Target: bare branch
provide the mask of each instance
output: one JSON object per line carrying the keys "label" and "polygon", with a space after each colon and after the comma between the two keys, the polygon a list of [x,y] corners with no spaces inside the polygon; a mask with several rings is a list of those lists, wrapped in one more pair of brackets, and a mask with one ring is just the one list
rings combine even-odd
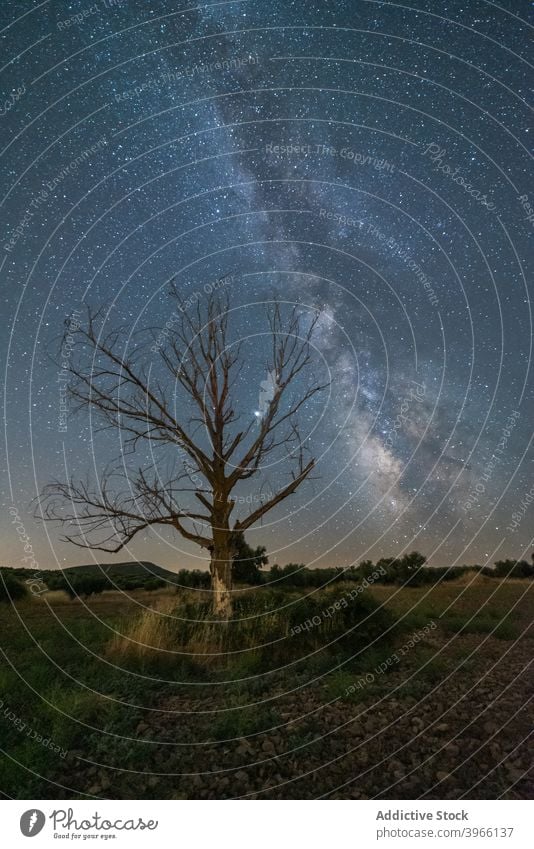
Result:
{"label": "bare branch", "polygon": [[274,496],[270,500],[266,501],[262,504],[245,519],[237,521],[234,527],[234,531],[243,531],[248,529],[260,519],[264,515],[289,496],[293,494],[314,468],[316,462],[312,459],[293,479],[292,481],[283,488]]}
{"label": "bare branch", "polygon": [[[305,323],[297,306],[286,314],[276,301],[266,315],[270,334],[267,370],[273,381],[272,393],[259,420],[240,423],[237,385],[244,366],[242,345],[231,337],[229,297],[218,292],[185,301],[173,281],[169,295],[175,306],[164,332],[151,329],[132,338],[127,327],[116,327],[104,333],[102,325],[108,317],[104,309],[88,310],[86,324],[72,331],[81,343],[67,360],[71,378],[70,397],[75,409],[91,409],[101,430],[113,429],[120,434],[122,467],[105,469],[96,486],[83,481],[54,482],[45,487],[39,501],[40,516],[46,520],[62,522],[67,528],[65,539],[78,546],[117,553],[141,531],[157,525],[170,527],[189,541],[210,550],[215,593],[225,600],[225,616],[232,603],[227,598],[231,577],[232,540],[296,491],[316,467],[314,458],[307,459],[297,420],[304,405],[329,384],[319,382],[303,383],[303,374],[311,366],[311,342],[318,315]],[[266,457],[282,450],[291,479],[246,517],[230,522],[236,501],[231,492],[242,482],[260,473]],[[143,447],[164,449],[172,464],[164,474],[154,465],[128,468]],[[147,357],[147,337],[153,356]],[[79,351],[89,352],[88,360]]]}

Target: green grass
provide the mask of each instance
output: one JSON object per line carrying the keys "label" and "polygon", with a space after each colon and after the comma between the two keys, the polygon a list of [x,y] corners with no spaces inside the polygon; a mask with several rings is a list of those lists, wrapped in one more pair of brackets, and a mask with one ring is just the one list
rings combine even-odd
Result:
{"label": "green grass", "polygon": [[[142,605],[163,603],[144,591],[132,592],[132,599],[118,593],[103,593],[84,604],[51,594],[50,602],[30,596],[17,602],[16,612],[8,603],[0,605],[0,643],[8,662],[0,663],[0,734],[11,759],[5,756],[1,761],[2,789],[15,798],[61,798],[62,791],[39,776],[62,782],[72,790],[62,792],[65,798],[78,798],[77,767],[71,752],[81,752],[85,759],[143,770],[159,748],[143,745],[136,730],[148,707],[160,707],[167,700],[203,700],[217,709],[238,708],[195,719],[198,727],[186,720],[169,730],[169,739],[184,743],[196,734],[196,739],[222,740],[254,734],[279,723],[275,701],[260,708],[246,706],[270,699],[275,692],[305,688],[316,678],[315,691],[326,701],[354,702],[387,694],[403,675],[415,674],[395,696],[420,699],[469,653],[469,641],[454,638],[445,652],[436,656],[436,645],[454,636],[482,634],[490,639],[514,640],[530,622],[531,601],[526,596],[510,616],[505,616],[525,591],[527,582],[506,582],[494,593],[496,581],[479,582],[467,588],[459,584],[403,589],[375,586],[354,605],[326,618],[320,612],[353,585],[300,599],[298,590],[258,597],[247,593],[238,608],[240,615],[251,616],[242,626],[232,622],[224,649],[246,649],[221,663],[153,650],[116,657],[110,649],[113,628],[136,634]],[[439,627],[369,685],[345,694],[358,678],[376,669],[399,644],[434,618]],[[187,648],[188,643],[209,649],[213,626],[207,614],[195,626],[171,623],[164,636],[173,650]],[[19,721],[70,753],[66,760],[32,740],[2,713],[11,710]],[[177,772],[194,769],[194,747],[188,761],[184,749],[163,752]],[[195,594],[169,594],[169,605],[179,605],[180,616],[191,607]],[[320,615],[320,625],[290,636],[291,627]],[[295,740],[305,742],[312,732],[295,729]],[[374,641],[393,623],[391,638]],[[281,636],[276,646],[256,647]],[[476,672],[478,661],[470,660],[471,671]],[[279,608],[293,600],[282,616]],[[258,619],[258,604],[267,615]],[[402,627],[394,623],[403,616]]]}
{"label": "green grass", "polygon": [[217,741],[222,741],[245,737],[256,734],[277,726],[281,723],[280,716],[274,708],[257,706],[240,709],[228,710],[218,716],[213,723],[213,738]]}
{"label": "green grass", "polygon": [[358,702],[376,692],[376,688],[371,685],[366,685],[361,688],[355,688],[356,683],[360,677],[358,673],[342,670],[337,670],[327,676],[324,688],[326,701],[339,700],[350,702]]}
{"label": "green grass", "polygon": [[491,634],[494,638],[502,640],[516,640],[520,633],[520,628],[511,621],[510,618],[502,618],[497,612],[492,615],[488,614],[481,614],[467,620],[461,616],[450,616],[444,617],[441,623],[444,630],[453,633],[476,634]]}

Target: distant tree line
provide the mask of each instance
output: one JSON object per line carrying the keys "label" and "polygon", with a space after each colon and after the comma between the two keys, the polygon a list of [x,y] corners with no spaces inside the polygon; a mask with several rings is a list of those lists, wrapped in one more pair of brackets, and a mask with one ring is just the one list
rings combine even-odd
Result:
{"label": "distant tree line", "polygon": [[[235,583],[256,586],[269,583],[273,589],[319,587],[336,582],[359,582],[366,580],[372,583],[415,587],[454,580],[469,572],[476,572],[489,577],[500,578],[534,579],[534,553],[531,562],[511,559],[497,561],[493,567],[466,565],[451,567],[427,567],[425,556],[415,551],[398,558],[383,558],[374,563],[370,560],[361,561],[358,566],[327,568],[309,568],[303,564],[291,563],[284,566],[274,565],[268,570],[262,568],[269,564],[265,547],[250,548],[241,534],[237,542],[233,565]],[[119,589],[125,592],[140,589],[151,592],[174,584],[177,588],[210,589],[210,575],[208,571],[183,569],[176,573],[172,582],[145,571],[135,575],[121,576],[71,570],[67,572],[54,570],[40,572],[40,579],[49,590],[62,590],[72,598],[97,594],[107,590]],[[1,568],[0,573],[0,601],[18,600],[28,594],[28,575],[32,570]]]}
{"label": "distant tree line", "polygon": [[310,569],[303,564],[288,564],[283,567],[275,565],[261,579],[268,581],[277,581],[279,586],[304,587],[318,587],[334,581],[360,581],[372,578],[372,583],[407,586],[419,586],[454,580],[469,572],[480,573],[489,577],[527,578],[534,579],[534,553],[532,557],[533,562],[509,560],[497,561],[494,567],[484,567],[477,565],[465,565],[450,567],[430,567],[426,565],[426,557],[419,552],[415,551],[398,558],[383,558],[374,563],[370,560],[361,561],[359,565],[346,568],[322,568]]}
{"label": "distant tree line", "polygon": [[484,574],[490,574],[497,577],[530,578],[534,578],[534,552],[532,558],[532,563],[523,560],[517,561],[509,559],[496,562],[493,570],[483,569]]}
{"label": "distant tree line", "polygon": [[[100,593],[104,591],[117,589],[126,591],[135,589],[156,590],[167,586],[167,582],[162,578],[147,573],[137,576],[124,576],[107,575],[103,573],[85,572],[81,569],[80,571],[42,570],[39,574],[39,579],[47,590],[64,591],[72,598],[79,596],[88,596]],[[0,570],[1,576],[5,580],[0,580],[0,600],[17,599],[32,591],[32,587],[27,587],[29,571],[34,579],[36,572],[25,569],[4,569]]]}
{"label": "distant tree line", "polygon": [[148,575],[144,578],[108,576],[104,574],[100,575],[86,574],[65,576],[61,573],[56,573],[45,579],[49,590],[63,590],[72,598],[79,596],[88,596],[100,593],[104,591],[117,589],[125,591],[140,589],[151,591],[165,587],[167,583],[164,579]]}

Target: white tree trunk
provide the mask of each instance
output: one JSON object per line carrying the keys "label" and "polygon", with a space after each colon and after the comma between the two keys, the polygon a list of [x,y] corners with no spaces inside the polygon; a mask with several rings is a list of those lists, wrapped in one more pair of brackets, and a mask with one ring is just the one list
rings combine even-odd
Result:
{"label": "white tree trunk", "polygon": [[232,614],[232,561],[230,557],[230,553],[219,552],[217,557],[213,557],[210,568],[213,597],[213,612],[217,618],[226,620],[231,618]]}

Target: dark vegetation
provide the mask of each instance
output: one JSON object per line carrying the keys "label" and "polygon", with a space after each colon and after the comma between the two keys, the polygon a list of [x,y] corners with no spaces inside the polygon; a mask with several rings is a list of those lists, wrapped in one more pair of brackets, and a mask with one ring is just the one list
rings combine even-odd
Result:
{"label": "dark vegetation", "polygon": [[[20,579],[19,575],[15,574],[15,570],[1,569],[0,590],[0,601],[6,602],[19,600],[27,594],[27,587]],[[24,572],[30,570],[18,570]]]}
{"label": "dark vegetation", "polygon": [[[37,598],[32,592],[2,607],[2,645],[7,661],[0,666],[3,706],[0,715],[0,733],[11,758],[3,761],[2,789],[16,798],[227,798],[253,792],[260,798],[315,798],[351,781],[338,798],[374,797],[395,798],[457,798],[468,790],[468,798],[518,798],[510,788],[518,778],[517,792],[525,794],[523,761],[529,755],[516,747],[529,734],[521,706],[526,703],[527,676],[519,674],[531,656],[531,581],[494,580],[484,575],[475,581],[445,582],[399,590],[396,584],[373,583],[366,591],[351,580],[308,593],[284,584],[246,588],[236,596],[234,620],[216,629],[211,608],[196,590],[109,592],[74,601],[59,593]],[[410,638],[432,622],[437,623],[410,650],[402,653]],[[51,742],[49,746],[36,743],[27,733],[32,730]]]}
{"label": "dark vegetation", "polygon": [[[282,567],[276,564],[269,570],[262,569],[269,563],[265,547],[250,548],[241,533],[238,539],[233,564],[233,579],[236,585],[256,586],[267,585],[280,593],[286,590],[327,587],[338,582],[370,583],[415,587],[453,581],[464,575],[476,573],[495,578],[534,579],[534,553],[531,562],[511,559],[497,561],[493,567],[472,566],[428,567],[424,556],[416,551],[398,558],[383,558],[374,563],[367,559],[358,565],[345,568],[309,568],[302,564],[290,563]],[[38,573],[24,568],[0,569],[3,579],[0,583],[0,601],[20,598],[37,581],[41,583],[43,589],[64,591],[72,598],[92,595],[111,590],[129,591],[139,589],[154,591],[173,585],[179,590],[183,588],[210,590],[210,573],[206,570],[182,570],[173,572],[150,562],[129,562],[116,564],[72,566],[62,570],[43,570]]]}

